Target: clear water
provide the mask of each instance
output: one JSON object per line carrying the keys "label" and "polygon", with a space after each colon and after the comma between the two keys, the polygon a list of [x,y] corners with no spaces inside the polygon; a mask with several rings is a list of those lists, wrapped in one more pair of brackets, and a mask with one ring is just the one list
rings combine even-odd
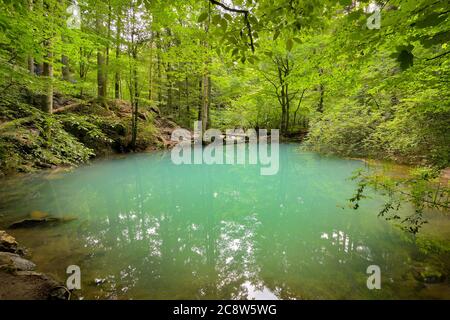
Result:
{"label": "clear water", "polygon": [[[20,243],[29,248],[40,271],[50,273],[64,281],[67,265],[79,265],[82,273],[82,290],[77,293],[78,298],[125,299],[322,299],[434,298],[432,291],[412,278],[410,271],[417,250],[410,236],[376,216],[383,199],[375,195],[357,211],[347,208],[347,199],[353,195],[356,186],[348,178],[354,170],[365,165],[361,162],[321,156],[299,150],[298,145],[280,145],[280,172],[274,176],[261,176],[258,165],[189,165],[175,166],[170,160],[170,153],[141,154],[99,161],[72,171],[37,175],[3,181],[0,190],[0,228],[37,210],[59,217],[75,217],[75,221],[52,227],[10,230]],[[380,266],[382,274],[382,290],[368,290],[366,268],[374,264]],[[446,297],[448,286],[444,285],[436,297]],[[94,279],[103,279],[97,285]]]}

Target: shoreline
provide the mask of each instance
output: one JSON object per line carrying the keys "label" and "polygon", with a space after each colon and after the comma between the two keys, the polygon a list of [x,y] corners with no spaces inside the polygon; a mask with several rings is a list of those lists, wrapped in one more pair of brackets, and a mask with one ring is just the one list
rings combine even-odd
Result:
{"label": "shoreline", "polygon": [[20,247],[16,239],[4,231],[0,230],[0,284],[0,300],[70,300],[70,291],[64,285],[48,275],[37,271],[38,266],[30,260],[29,254],[26,249]]}

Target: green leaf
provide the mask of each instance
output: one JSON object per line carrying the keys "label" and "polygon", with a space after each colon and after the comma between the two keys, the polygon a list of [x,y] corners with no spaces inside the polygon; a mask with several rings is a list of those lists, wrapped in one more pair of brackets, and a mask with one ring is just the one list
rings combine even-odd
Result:
{"label": "green leaf", "polygon": [[352,0],[340,0],[339,3],[343,6],[350,6],[352,4]]}
{"label": "green leaf", "polygon": [[221,29],[225,32],[227,28],[228,25],[227,20],[223,19],[221,19],[219,23],[221,27]]}
{"label": "green leaf", "polygon": [[273,36],[273,40],[275,41],[279,36],[280,35],[280,31],[278,30],[276,30]]}
{"label": "green leaf", "polygon": [[291,38],[287,40],[286,43],[286,49],[289,51],[291,51],[293,47],[294,43],[292,39]]}
{"label": "green leaf", "polygon": [[201,13],[197,21],[199,23],[200,23],[204,21],[208,18],[208,14],[207,12],[203,12],[202,15]]}
{"label": "green leaf", "polygon": [[250,23],[254,24],[258,24],[258,21],[256,17],[252,16],[251,16],[247,19],[249,19]]}
{"label": "green leaf", "polygon": [[216,25],[219,24],[219,23],[221,20],[222,19],[220,15],[218,13],[216,16],[215,14],[212,18],[212,23]]}

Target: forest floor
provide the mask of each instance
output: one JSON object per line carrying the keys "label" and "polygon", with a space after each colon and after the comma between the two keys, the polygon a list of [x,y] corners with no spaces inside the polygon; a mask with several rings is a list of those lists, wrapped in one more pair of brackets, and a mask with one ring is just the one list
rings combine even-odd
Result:
{"label": "forest floor", "polygon": [[42,169],[54,168],[68,166],[75,166],[95,157],[116,153],[140,152],[167,148],[171,146],[170,136],[172,131],[178,127],[174,122],[162,116],[158,108],[141,106],[138,115],[138,132],[135,146],[131,145],[132,106],[128,102],[121,100],[111,100],[101,103],[94,99],[87,100],[55,94],[53,115],[42,111],[38,108],[41,97],[33,95],[25,89],[21,89],[7,94],[0,102],[0,176],[21,172],[27,173]]}
{"label": "forest floor", "polygon": [[20,248],[15,239],[4,231],[0,231],[0,300],[43,300],[52,299],[65,300],[69,298],[69,292],[64,286],[45,274],[35,272],[36,265],[32,262],[26,259],[26,250]]}

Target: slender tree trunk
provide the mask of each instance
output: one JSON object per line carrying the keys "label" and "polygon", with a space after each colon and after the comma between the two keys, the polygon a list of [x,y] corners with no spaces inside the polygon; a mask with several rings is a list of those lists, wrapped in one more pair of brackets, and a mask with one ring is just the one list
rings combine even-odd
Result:
{"label": "slender tree trunk", "polygon": [[[319,91],[320,95],[319,102],[317,106],[317,110],[319,113],[323,113],[324,112],[324,108],[323,104],[324,100],[324,93],[325,89],[323,83],[320,83],[319,87]],[[323,69],[321,68],[319,68],[319,76],[322,77],[323,73]]]}
{"label": "slender tree trunk", "polygon": [[319,87],[320,96],[319,101],[317,108],[317,110],[319,113],[323,113],[324,112],[324,108],[323,104],[324,100],[324,91],[325,89],[323,84],[320,84]]}
{"label": "slender tree trunk", "polygon": [[167,88],[167,99],[166,108],[171,114],[173,111],[173,84],[172,77],[171,73],[172,67],[170,63],[168,63],[167,66],[166,75],[168,87]]}
{"label": "slender tree trunk", "polygon": [[156,38],[157,58],[157,63],[158,83],[158,101],[160,105],[162,102],[162,89],[163,85],[162,80],[162,69],[161,67],[162,63],[161,54],[161,50],[160,33],[158,32],[156,32]]}
{"label": "slender tree trunk", "polygon": [[103,49],[98,49],[97,56],[97,66],[98,68],[97,72],[98,90],[98,98],[103,102],[105,101],[107,93],[106,83],[105,68],[105,57],[103,51]]}
{"label": "slender tree trunk", "polygon": [[[66,54],[63,53],[61,57],[61,62],[62,66],[61,69],[62,79],[65,81],[71,81],[72,79],[70,67],[69,58]],[[64,36],[61,37],[63,44],[66,43],[66,40]]]}
{"label": "slender tree trunk", "polygon": [[148,95],[148,99],[149,101],[153,101],[153,34],[151,37],[150,45],[149,43],[150,47],[149,53],[150,51],[149,68],[149,82]]}
{"label": "slender tree trunk", "polygon": [[112,11],[111,0],[109,0],[108,3],[108,10],[107,31],[107,43],[105,51],[106,53],[106,60],[104,74],[104,87],[105,85],[104,93],[104,97],[107,98],[108,90],[107,91],[108,79],[108,73],[110,62],[110,47],[111,31],[112,15]]}
{"label": "slender tree trunk", "polygon": [[138,81],[137,62],[138,46],[135,42],[136,28],[136,9],[133,2],[132,9],[132,19],[131,42],[131,55],[133,59],[132,71],[131,88],[130,92],[132,104],[133,113],[132,114],[132,135],[131,146],[133,150],[136,150],[136,146],[138,129],[138,118],[139,96],[139,88]]}
{"label": "slender tree trunk", "polygon": [[[35,67],[34,62],[35,64],[34,58],[32,54],[31,54],[29,55],[28,56],[27,62],[28,64],[28,70],[31,75],[34,75],[35,73]],[[28,8],[31,13],[33,10],[34,1],[32,0],[28,0]]]}
{"label": "slender tree trunk", "polygon": [[286,105],[286,110],[285,123],[285,127],[284,129],[285,135],[288,135],[289,133],[290,113],[290,101],[289,90],[289,86],[290,85],[286,84]]}
{"label": "slender tree trunk", "polygon": [[[115,58],[116,58],[116,62],[120,59],[120,55],[121,34],[122,30],[121,15],[122,11],[120,7],[117,11],[116,34],[116,39],[115,43],[116,47]],[[120,71],[116,68],[114,84],[115,94],[115,99],[120,99],[121,97],[120,88],[121,76]]]}
{"label": "slender tree trunk", "polygon": [[[104,103],[107,95],[106,72],[105,49],[101,44],[97,50],[97,82],[98,86],[97,87],[98,99],[103,103]],[[96,20],[96,30],[99,37],[102,33],[102,25],[101,18],[99,13],[97,13]]]}
{"label": "slender tree trunk", "polygon": [[286,126],[285,128],[286,120],[286,108],[287,104],[286,99],[287,99],[286,94],[286,88],[285,79],[283,76],[282,66],[278,64],[278,73],[279,81],[281,85],[280,102],[282,109],[281,119],[280,123],[280,127],[281,135],[284,136],[286,132]]}
{"label": "slender tree trunk", "polygon": [[46,79],[45,78],[46,84],[46,93],[44,97],[43,106],[43,110],[51,114],[53,111],[53,86],[52,82],[53,74],[53,64],[52,66],[53,59],[53,55],[51,51],[51,45],[50,41],[46,41],[45,46],[47,51],[47,55],[45,60],[43,64],[43,75]]}
{"label": "slender tree trunk", "polygon": [[36,74],[35,73],[34,58],[31,56],[29,56],[28,59],[28,69],[30,74],[32,75]]}
{"label": "slender tree trunk", "polygon": [[[211,88],[210,90],[211,82],[209,72],[209,66],[210,62],[207,56],[205,63],[202,82],[203,82],[202,97],[202,112],[201,116],[203,133],[209,128],[210,124],[210,117],[209,112],[210,102],[210,98]],[[211,17],[211,5],[212,4],[208,3],[208,18],[207,22],[205,26],[205,32],[208,38],[210,21]],[[208,41],[205,41],[204,46],[207,54],[209,50],[209,45]]]}
{"label": "slender tree trunk", "polygon": [[[138,79],[137,68],[136,63],[133,68],[134,95],[133,100],[133,111],[132,132],[132,139],[131,143],[133,150],[134,148],[135,151],[136,147],[138,128],[138,118],[139,96],[139,90]],[[136,48],[132,58],[137,59],[137,52]]]}
{"label": "slender tree trunk", "polygon": [[304,95],[306,91],[306,89],[303,89],[301,96],[299,100],[299,104],[298,102],[297,108],[294,113],[293,124],[295,127],[296,123],[297,114],[300,108]]}
{"label": "slender tree trunk", "polygon": [[202,120],[202,109],[203,91],[203,78],[200,78],[199,83],[199,90],[198,107],[198,115],[197,120],[200,121]]}
{"label": "slender tree trunk", "polygon": [[211,126],[211,116],[210,118],[211,112],[211,99],[212,85],[211,78],[208,74],[208,87],[207,96],[208,102],[207,109],[208,107],[207,118],[207,128],[208,130]]}
{"label": "slender tree trunk", "polygon": [[190,118],[190,113],[189,96],[189,84],[188,77],[186,74],[185,79],[185,87],[186,103],[186,110],[188,114],[189,120]]}
{"label": "slender tree trunk", "polygon": [[201,115],[202,127],[203,132],[204,132],[208,129],[209,125],[208,118],[209,120],[209,77],[206,70],[205,69],[205,74],[203,75],[203,79],[202,84],[203,82],[202,95],[202,111]]}

